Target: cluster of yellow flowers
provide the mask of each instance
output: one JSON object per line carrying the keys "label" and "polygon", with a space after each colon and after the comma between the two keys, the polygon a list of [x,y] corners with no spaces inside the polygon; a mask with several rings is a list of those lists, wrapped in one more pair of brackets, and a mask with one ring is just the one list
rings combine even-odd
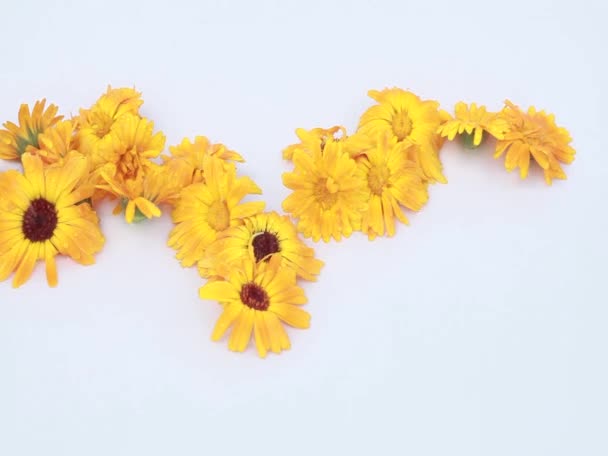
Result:
{"label": "cluster of yellow flowers", "polygon": [[283,158],[293,161],[294,170],[283,175],[284,185],[293,191],[283,203],[283,209],[298,220],[298,230],[315,241],[346,238],[354,231],[366,233],[370,239],[395,233],[395,219],[408,224],[404,209],[418,211],[428,202],[428,185],[432,183],[447,183],[439,156],[439,152],[446,138],[452,141],[459,134],[468,148],[480,146],[485,132],[496,139],[496,158],[506,152],[506,170],[511,171],[519,166],[522,179],[527,176],[531,157],[543,170],[548,185],[555,178],[566,179],[560,163],[572,163],[575,154],[568,131],[555,125],[554,117],[532,107],[526,113],[507,100],[502,111],[493,113],[475,104],[457,103],[454,116],[440,109],[438,101],[422,99],[409,91],[393,88],[380,91],[372,90],[368,93],[377,103],[362,113],[356,133],[348,135],[344,126],[295,130],[300,142],[284,149]]}
{"label": "cluster of yellow flowers", "polygon": [[349,136],[343,126],[295,131],[301,141],[284,149],[283,158],[293,161],[294,170],[283,175],[283,183],[293,191],[283,203],[283,209],[298,221],[295,225],[289,216],[264,211],[264,201],[243,201],[249,195],[261,194],[261,190],[249,177],[237,175],[237,163],[245,160],[237,153],[200,135],[169,148],[169,155],[162,155],[166,138],[140,113],[141,93],[129,88],[109,89],[94,104],[69,120],[57,115],[57,107],[38,100],[31,111],[26,104],[20,107],[18,124],[6,122],[0,133],[0,158],[21,162],[23,169],[0,172],[0,282],[13,275],[13,287],[19,287],[29,279],[38,260],[45,262],[48,285],[57,286],[56,255],[63,254],[82,264],[92,264],[105,243],[96,209],[105,200],[116,200],[115,215],[123,213],[128,223],[161,216],[163,208],[170,209],[174,225],[167,241],[184,267],[195,267],[207,282],[200,289],[200,298],[219,301],[223,309],[211,336],[218,341],[231,328],[228,344],[232,351],[244,351],[253,337],[259,356],[288,349],[291,344],[282,323],[298,328],[308,328],[311,316],[301,308],[307,299],[297,280],[315,281],[323,264],[300,238],[299,233],[316,241],[345,238],[360,230],[370,238],[395,234],[397,220],[407,224],[405,209],[418,211],[428,202],[428,184],[446,183],[439,154],[444,141],[461,135],[467,147],[479,147],[485,133],[496,138],[496,157],[506,152],[506,169],[520,168],[522,179],[528,172],[531,157],[543,170],[547,181],[566,178],[560,164],[573,162],[574,154],[568,132],[555,124],[554,117],[531,107],[527,113],[508,101],[502,111],[490,114],[482,105],[457,103],[454,117],[439,108],[439,103],[396,88],[368,93],[377,102],[362,115],[357,131]]}

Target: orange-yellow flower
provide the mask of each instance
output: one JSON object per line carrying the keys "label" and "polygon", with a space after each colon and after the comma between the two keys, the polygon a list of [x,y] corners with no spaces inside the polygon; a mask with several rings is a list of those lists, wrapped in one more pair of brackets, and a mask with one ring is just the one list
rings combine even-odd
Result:
{"label": "orange-yellow flower", "polygon": [[165,136],[160,132],[154,133],[154,126],[151,121],[132,114],[125,114],[116,121],[109,136],[110,142],[98,146],[96,153],[97,159],[93,161],[97,163],[106,185],[102,182],[99,188],[107,191],[107,185],[112,186],[116,193],[120,187],[120,192],[130,196],[139,193],[142,187],[146,171],[156,166],[152,159],[158,157],[164,146]]}
{"label": "orange-yellow flower", "polygon": [[90,109],[81,109],[80,114],[77,119],[78,125],[78,142],[82,153],[95,157],[99,147],[107,149],[112,146],[112,139],[110,134],[115,122],[127,114],[138,116],[139,107],[144,103],[141,98],[141,94],[135,90],[130,88],[123,88],[113,89],[109,86],[107,90]]}
{"label": "orange-yellow flower", "polygon": [[556,125],[554,115],[548,114],[543,111],[537,111],[534,107],[530,107],[526,113],[507,99],[505,108],[501,112],[501,116],[508,124],[508,130],[503,139],[499,140],[496,147],[495,158],[499,157],[506,152],[505,166],[508,172],[520,167],[520,178],[525,178],[528,173],[531,157],[543,169],[546,182],[550,185],[553,179],[567,179],[560,163],[570,164],[575,158],[575,150],[570,146],[571,138],[567,130]]}
{"label": "orange-yellow flower", "polygon": [[269,261],[256,264],[245,260],[241,267],[232,269],[228,281],[208,281],[199,291],[201,299],[215,300],[222,303],[222,313],[216,324],[212,334],[212,340],[217,341],[221,339],[228,329],[232,328],[228,344],[230,351],[243,352],[249,344],[253,335],[259,356],[265,357],[268,351],[279,353],[290,348],[291,344],[282,323],[298,328],[308,328],[310,324],[310,315],[299,307],[307,302],[304,292],[296,283],[296,273],[288,268],[282,268],[280,258],[275,255]]}
{"label": "orange-yellow flower", "polygon": [[343,237],[349,237],[353,231],[361,229],[361,212],[367,209],[367,195],[365,178],[352,157],[345,151],[342,143],[330,140],[321,148],[321,143],[313,147],[311,154],[301,150],[296,150],[293,155],[294,171],[283,174],[283,184],[294,191],[283,202],[283,209],[298,220],[297,227],[300,232],[316,241],[322,239],[327,243],[332,237],[338,241]]}
{"label": "orange-yellow flower", "polygon": [[226,168],[223,161],[213,156],[206,156],[204,166],[205,182],[192,184],[183,190],[172,214],[173,221],[176,225],[170,234],[168,244],[177,251],[177,257],[185,267],[190,267],[203,258],[206,248],[216,240],[220,233],[230,227],[242,224],[242,219],[260,213],[265,206],[265,202],[241,202],[244,197],[249,194],[261,194],[259,187],[248,177],[237,178],[235,169]]}
{"label": "orange-yellow flower", "polygon": [[395,218],[404,223],[409,223],[403,212],[402,207],[417,211],[425,205],[428,199],[427,182],[423,179],[419,169],[416,164],[407,158],[407,154],[403,154],[403,146],[387,136],[379,138],[374,149],[367,151],[365,155],[358,160],[358,165],[366,177],[369,199],[368,209],[363,213],[361,228],[363,232],[367,233],[370,239],[386,234],[392,237],[395,233]]}
{"label": "orange-yellow flower", "polygon": [[193,183],[204,182],[204,157],[209,156],[213,156],[224,161],[227,167],[234,167],[233,161],[240,162],[244,161],[243,157],[236,152],[229,149],[222,144],[212,144],[205,136],[196,136],[193,144],[188,138],[184,138],[179,145],[169,147],[171,154],[170,156],[163,155],[162,157],[165,164],[174,170],[177,175],[183,177],[182,184],[184,187]]}
{"label": "orange-yellow flower", "polygon": [[56,286],[58,281],[55,260],[57,254],[68,255],[80,264],[94,264],[94,254],[100,251],[104,243],[104,238],[99,228],[97,216],[85,200],[91,196],[94,187],[87,185],[80,185],[86,180],[87,162],[85,157],[74,154],[61,166],[44,167],[40,157],[25,152],[22,158],[24,174],[14,170],[0,174],[0,265],[0,281],[5,281],[14,271],[13,286],[17,288],[28,280],[38,260],[44,260],[46,265],[46,273],[49,286]]}
{"label": "orange-yellow flower", "polygon": [[10,160],[19,159],[26,151],[30,151],[34,152],[39,149],[39,136],[62,119],[62,116],[57,116],[58,107],[52,104],[45,109],[46,100],[43,99],[36,102],[31,113],[27,104],[22,104],[19,111],[19,121],[18,125],[12,122],[7,122],[2,125],[6,128],[0,131],[0,158]]}
{"label": "orange-yellow flower", "polygon": [[[441,143],[436,132],[443,121],[443,114],[440,110],[438,102],[431,100],[422,100],[411,92],[396,88],[379,91],[373,90],[368,91],[369,96],[379,103],[369,108],[361,117],[358,131],[374,139],[380,136],[388,135],[394,140],[404,145],[404,150],[408,151],[409,157],[419,165],[426,179],[432,182],[447,183],[446,179],[442,173],[442,165],[439,159],[438,153]],[[408,147],[412,145],[417,147]]]}
{"label": "orange-yellow flower", "polygon": [[498,139],[502,139],[508,128],[508,123],[498,113],[488,112],[485,106],[479,106],[475,103],[468,105],[463,102],[458,102],[455,107],[455,116],[446,121],[438,130],[439,134],[451,141],[458,135],[465,133],[465,145],[472,147],[476,147],[480,145],[482,141],[484,131]]}
{"label": "orange-yellow flower", "polygon": [[242,224],[227,229],[218,235],[218,239],[208,247],[203,258],[199,263],[199,271],[203,277],[227,277],[232,270],[240,265],[243,259],[247,258],[254,263],[266,261],[273,255],[277,254],[281,258],[282,266],[294,270],[298,276],[306,280],[314,281],[320,272],[323,262],[315,258],[313,249],[306,246],[299,237],[293,222],[286,216],[282,216],[275,212],[258,214],[244,219]]}

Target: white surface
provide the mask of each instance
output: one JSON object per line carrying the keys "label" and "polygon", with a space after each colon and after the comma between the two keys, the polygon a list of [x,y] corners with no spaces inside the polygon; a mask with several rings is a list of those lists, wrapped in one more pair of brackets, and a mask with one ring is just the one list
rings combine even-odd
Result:
{"label": "white surface", "polygon": [[605,57],[607,6],[602,2],[333,2],[204,2],[132,5],[125,1],[77,2],[6,2],[0,32],[0,119],[15,119],[19,104],[45,96],[67,114],[92,103],[107,85],[134,85],[144,93],[144,111],[168,137],[168,145],[200,133],[235,148],[249,160],[242,170],[262,185],[269,208],[277,210],[288,191],[281,185],[281,148],[295,140],[294,128],[343,123],[352,130],[360,113],[368,106],[367,89],[397,85],[438,100],[448,110],[460,99],[499,108],[504,98],[550,110],[573,135],[578,158],[566,171],[570,179],[548,188],[538,173],[522,183],[486,150],[472,153],[450,144],[442,152],[449,185],[432,187],[430,204],[393,238],[369,243],[361,234],[341,243],[315,246],[326,266],[318,283],[305,285],[313,324],[309,331],[289,330],[293,349],[260,361],[253,350],[238,355],[208,338],[221,309],[196,297],[200,281],[194,270],[182,270],[165,244],[169,219],[132,227],[102,209],[107,245],[95,266],[86,268],[61,259],[59,289],[47,289],[42,267],[22,289],[12,290],[9,282],[0,284],[0,454],[5,456],[275,454],[526,456],[608,455],[606,262],[608,225],[605,182],[608,165],[605,120],[607,75]]}

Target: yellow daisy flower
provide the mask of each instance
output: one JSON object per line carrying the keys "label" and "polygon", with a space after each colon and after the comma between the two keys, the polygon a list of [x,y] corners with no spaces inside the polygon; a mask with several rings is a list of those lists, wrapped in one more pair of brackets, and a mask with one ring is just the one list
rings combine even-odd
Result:
{"label": "yellow daisy flower", "polygon": [[14,270],[13,287],[19,287],[28,280],[38,260],[45,260],[48,285],[53,287],[57,285],[57,273],[55,259],[56,254],[66,254],[81,264],[94,264],[94,254],[100,251],[104,243],[104,238],[99,228],[97,216],[87,203],[81,203],[91,195],[92,187],[88,186],[78,187],[88,166],[85,157],[73,155],[62,167],[57,166],[44,169],[42,160],[35,155],[24,154],[22,158],[24,174],[12,170],[0,175],[0,192],[3,196],[0,202],[0,281],[6,280]]}
{"label": "yellow daisy flower", "polygon": [[310,327],[310,315],[299,307],[307,302],[304,292],[296,283],[296,276],[293,270],[281,267],[281,259],[274,255],[269,262],[260,262],[257,266],[250,262],[245,262],[241,268],[233,269],[228,281],[210,281],[200,288],[199,294],[202,299],[216,300],[223,304],[223,311],[212,332],[212,340],[217,341],[221,339],[228,329],[232,328],[228,344],[230,351],[243,352],[247,347],[253,334],[259,357],[265,357],[269,350],[276,353],[289,349],[291,345],[287,334],[281,322],[302,329]]}
{"label": "yellow daisy flower", "polygon": [[39,147],[39,135],[60,121],[64,117],[56,115],[58,110],[57,106],[51,104],[45,109],[46,100],[44,99],[36,102],[31,113],[27,104],[22,104],[19,111],[19,126],[10,121],[3,124],[5,129],[0,131],[0,158],[9,160],[18,159],[27,151],[36,151]]}
{"label": "yellow daisy flower", "polygon": [[265,207],[265,202],[254,202],[240,203],[247,194],[261,194],[259,187],[248,177],[237,178],[235,169],[226,169],[222,160],[212,156],[206,156],[204,160],[205,182],[190,185],[183,190],[172,214],[173,222],[177,225],[170,234],[168,244],[177,251],[177,257],[184,267],[190,267],[203,258],[206,248],[213,243],[221,232],[228,228],[242,223],[242,218],[252,216],[262,211]]}
{"label": "yellow daisy flower", "polygon": [[126,193],[130,195],[137,192],[143,183],[145,171],[156,165],[151,160],[159,155],[164,147],[165,137],[161,132],[153,133],[154,126],[153,122],[132,114],[125,114],[116,121],[110,134],[111,143],[98,147],[96,153],[98,158],[96,162],[103,166],[102,175],[109,186],[128,188]]}
{"label": "yellow daisy flower", "polygon": [[205,136],[196,136],[193,144],[188,138],[184,138],[179,145],[169,147],[171,154],[170,156],[162,155],[164,163],[176,171],[176,174],[184,176],[183,187],[193,183],[204,182],[204,157],[210,155],[225,161],[227,166],[235,166],[229,161],[244,162],[243,157],[236,152],[229,149],[222,144],[212,144]]}
{"label": "yellow daisy flower", "polygon": [[405,146],[412,144],[417,148],[407,148],[410,152],[410,158],[416,160],[427,179],[432,182],[446,183],[447,181],[442,173],[442,166],[438,156],[438,147],[439,143],[436,138],[436,132],[442,121],[442,116],[438,102],[431,100],[422,100],[413,93],[396,88],[381,91],[371,90],[367,94],[379,103],[369,108],[361,117],[358,131],[373,138],[387,134]]}
{"label": "yellow daisy flower", "polygon": [[486,111],[486,107],[482,105],[478,107],[476,103],[468,105],[463,102],[458,102],[455,107],[455,117],[451,118],[438,128],[438,132],[442,137],[446,137],[451,141],[458,135],[466,133],[463,137],[466,146],[470,148],[478,147],[482,141],[484,132],[488,133],[497,139],[502,139],[508,128],[508,123],[496,113]]}
{"label": "yellow daisy flower", "polygon": [[[408,159],[407,155],[403,153],[403,146],[387,136],[378,140],[376,148],[369,151],[358,161],[358,165],[365,175],[370,196],[368,211],[364,211],[361,227],[362,231],[367,233],[370,240],[374,239],[377,235],[382,236],[386,233],[392,237],[395,233],[395,217],[407,225],[408,221],[401,208],[403,206],[411,210],[418,211],[428,202],[428,185],[422,177],[416,164]],[[408,147],[417,147],[413,144]]]}
{"label": "yellow daisy flower", "polygon": [[505,108],[501,112],[501,117],[507,122],[509,127],[503,139],[499,140],[496,147],[495,158],[499,157],[506,152],[505,166],[508,172],[520,167],[520,178],[525,178],[528,173],[530,162],[530,156],[543,169],[546,182],[551,185],[553,178],[566,179],[566,175],[561,167],[560,163],[570,164],[575,158],[575,150],[570,146],[571,138],[567,130],[556,125],[554,115],[550,115],[542,111],[537,111],[534,107],[530,107],[526,113],[507,99]]}
{"label": "yellow daisy flower", "polygon": [[138,222],[155,217],[160,217],[162,213],[159,206],[163,204],[174,205],[179,197],[182,188],[180,178],[175,176],[174,172],[167,167],[154,164],[146,171],[142,179],[125,180],[121,182],[116,177],[116,165],[109,164],[101,168],[101,176],[104,183],[96,186],[106,192],[120,199],[113,212],[116,216],[125,210],[125,218],[128,223]]}
{"label": "yellow daisy flower", "polygon": [[283,151],[283,158],[287,160],[292,160],[294,152],[297,150],[307,153],[311,155],[316,148],[323,149],[328,141],[343,143],[343,148],[351,157],[355,158],[365,153],[365,151],[373,147],[374,143],[366,134],[360,134],[348,135],[344,126],[335,126],[328,129],[320,128],[314,128],[311,130],[307,130],[300,128],[296,129],[296,134],[301,141],[300,143],[289,145]]}
{"label": "yellow daisy flower", "polygon": [[31,152],[40,156],[43,161],[46,165],[58,163],[62,164],[71,152],[77,152],[78,148],[75,135],[76,129],[74,122],[70,120],[62,120],[52,127],[48,129],[43,133],[39,135],[39,150]]}
{"label": "yellow daisy flower", "polygon": [[79,117],[76,119],[79,127],[78,134],[78,141],[82,152],[88,155],[94,155],[100,146],[106,149],[112,146],[112,140],[110,133],[115,122],[125,114],[138,115],[139,108],[143,103],[140,93],[133,89],[127,88],[123,88],[113,89],[108,87],[107,92],[101,96],[93,106],[89,110],[81,109]]}
{"label": "yellow daisy flower", "polygon": [[283,202],[283,209],[298,219],[297,229],[307,237],[311,237],[315,242],[322,238],[327,243],[331,237],[339,241],[342,236],[349,237],[354,230],[360,229],[361,219],[361,212],[367,209],[367,202],[366,182],[354,159],[345,151],[342,143],[329,140],[322,149],[320,144],[314,147],[311,154],[298,150],[294,151],[293,160],[295,167],[294,172],[283,173],[283,184],[294,191]]}
{"label": "yellow daisy flower", "polygon": [[329,139],[336,141],[347,136],[346,129],[342,126],[334,126],[328,129],[322,128],[315,128],[308,130],[301,128],[296,129],[296,134],[300,140],[300,143],[293,144],[288,146],[283,150],[282,155],[285,160],[292,160],[294,152],[298,149],[310,154],[312,149],[320,145],[321,149]]}
{"label": "yellow daisy flower", "polygon": [[204,258],[199,262],[199,271],[203,277],[225,277],[246,258],[253,262],[267,261],[272,255],[277,254],[281,259],[282,265],[295,271],[298,276],[306,280],[314,281],[324,263],[314,257],[314,250],[306,246],[299,237],[292,221],[286,216],[282,216],[275,212],[260,214],[244,219],[242,225],[228,228],[219,235],[217,240],[207,248]]}

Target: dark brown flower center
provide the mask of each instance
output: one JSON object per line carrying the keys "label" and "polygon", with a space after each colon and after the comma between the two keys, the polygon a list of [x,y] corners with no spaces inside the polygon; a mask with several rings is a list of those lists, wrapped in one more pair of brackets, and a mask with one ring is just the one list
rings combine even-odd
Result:
{"label": "dark brown flower center", "polygon": [[279,242],[276,235],[269,232],[265,231],[258,234],[253,238],[252,243],[253,248],[255,257],[257,262],[258,262],[266,258],[270,255],[279,252],[280,250]]}
{"label": "dark brown flower center", "polygon": [[250,282],[244,285],[243,286],[240,293],[240,297],[243,304],[255,310],[262,311],[266,311],[269,306],[269,299],[268,295],[264,289],[258,285]]}
{"label": "dark brown flower center", "polygon": [[24,214],[22,225],[22,230],[25,237],[32,242],[40,242],[45,241],[51,238],[57,226],[57,212],[55,206],[44,198],[39,198],[32,201],[29,207]]}

